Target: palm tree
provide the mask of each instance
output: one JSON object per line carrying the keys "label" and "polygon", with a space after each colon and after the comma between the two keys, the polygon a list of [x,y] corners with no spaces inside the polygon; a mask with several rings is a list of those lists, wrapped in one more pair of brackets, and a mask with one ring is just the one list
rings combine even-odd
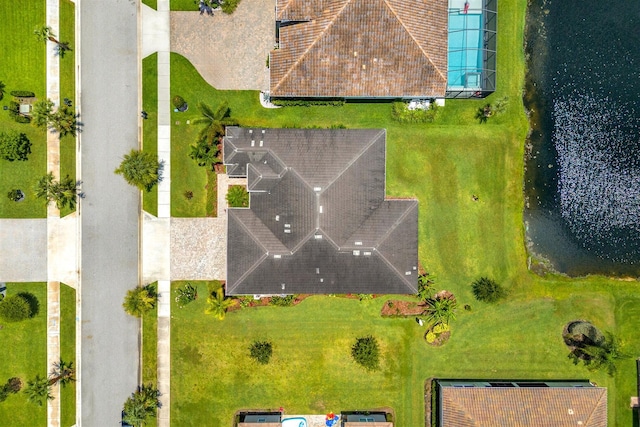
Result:
{"label": "palm tree", "polygon": [[227,309],[234,304],[233,300],[229,298],[225,298],[223,289],[214,292],[209,296],[207,300],[208,306],[204,313],[209,314],[213,314],[218,320],[223,320],[226,314]]}
{"label": "palm tree", "polygon": [[45,26],[38,27],[34,30],[34,34],[38,40],[45,43],[48,41],[50,41],[56,44],[56,53],[62,57],[64,57],[65,52],[71,50],[69,46],[68,42],[62,42],[57,39],[51,27],[44,25]]}
{"label": "palm tree", "polygon": [[58,209],[62,209],[67,206],[71,209],[75,208],[76,203],[79,192],[80,182],[74,181],[67,175],[59,181],[55,181],[52,172],[50,172],[39,180],[35,188],[35,193],[37,198],[45,198],[47,203],[54,201]]}
{"label": "palm tree", "polygon": [[75,369],[73,366],[73,362],[66,362],[61,359],[53,364],[52,372],[49,375],[49,384],[52,385],[59,383],[63,386],[65,386],[71,382],[75,381]]}
{"label": "palm tree", "polygon": [[213,171],[215,164],[222,163],[218,156],[219,152],[216,144],[210,144],[206,138],[203,139],[199,139],[196,144],[191,145],[191,151],[189,155],[191,159],[195,160],[199,166],[207,166],[211,165]]}
{"label": "palm tree", "polygon": [[77,133],[79,124],[77,120],[79,116],[69,105],[61,105],[55,113],[51,114],[49,118],[48,125],[50,129],[59,133],[61,138],[68,134],[75,137]]}
{"label": "palm tree", "polygon": [[605,369],[609,376],[613,376],[617,370],[615,365],[615,361],[627,357],[622,351],[620,342],[612,333],[607,333],[604,340],[599,344],[590,344],[576,349],[568,356],[573,359],[576,365],[581,359],[585,366],[591,371]]}
{"label": "palm tree", "polygon": [[445,298],[438,298],[434,299],[427,300],[427,307],[426,313],[427,319],[434,325],[441,323],[449,324],[451,320],[456,320],[455,311],[457,308],[457,303],[455,299]]}
{"label": "palm tree", "polygon": [[142,426],[147,420],[147,418],[154,415],[156,410],[160,405],[159,399],[160,393],[158,390],[149,385],[147,386],[143,385],[127,399],[124,405],[122,418],[124,422],[136,427]]}
{"label": "palm tree", "polygon": [[51,393],[51,385],[48,380],[37,375],[33,380],[27,382],[27,386],[24,391],[28,395],[28,400],[41,406],[45,401],[54,399]]}
{"label": "palm tree", "polygon": [[130,153],[124,156],[122,163],[114,172],[123,176],[129,184],[137,187],[142,190],[150,191],[161,179],[161,163],[159,162],[156,154],[132,149]]}
{"label": "palm tree", "polygon": [[210,145],[216,145],[219,137],[223,136],[225,131],[224,126],[232,126],[238,123],[230,117],[230,110],[226,101],[225,101],[214,111],[207,105],[202,102],[197,103],[202,116],[193,120],[193,124],[204,124],[205,126],[201,131],[199,135],[199,141],[205,141]]}
{"label": "palm tree", "polygon": [[249,195],[247,191],[245,186],[241,185],[234,185],[229,187],[226,197],[229,206],[238,208],[249,207]]}
{"label": "palm tree", "polygon": [[150,310],[154,308],[158,298],[154,288],[150,285],[142,287],[137,287],[128,291],[123,304],[124,310],[129,314],[135,317],[141,317]]}
{"label": "palm tree", "polygon": [[50,99],[47,99],[36,102],[33,106],[31,114],[31,122],[34,126],[39,127],[48,127],[53,115],[53,111],[54,103]]}

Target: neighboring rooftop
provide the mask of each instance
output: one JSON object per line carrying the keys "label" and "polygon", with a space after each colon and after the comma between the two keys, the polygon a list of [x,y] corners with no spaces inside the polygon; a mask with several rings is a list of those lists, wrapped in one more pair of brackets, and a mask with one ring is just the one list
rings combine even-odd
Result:
{"label": "neighboring rooftop", "polygon": [[276,19],[279,30],[279,48],[270,53],[270,94],[275,97],[354,97],[358,98],[379,97],[395,98],[402,97],[444,97],[447,85],[448,0],[276,0]]}
{"label": "neighboring rooftop", "polygon": [[438,391],[440,408],[438,408],[440,427],[492,427],[499,426],[522,427],[561,427],[565,426],[600,427],[607,427],[607,388],[596,387],[586,382],[564,383],[542,382],[505,382],[480,384],[477,380],[465,382],[461,381],[455,385],[441,385]]}
{"label": "neighboring rooftop", "polygon": [[416,199],[385,200],[385,130],[253,129],[228,127],[224,141],[224,159],[229,176],[247,176],[251,207],[247,209],[228,209],[227,274],[227,293],[232,294],[361,293],[417,293],[417,242],[418,204]]}

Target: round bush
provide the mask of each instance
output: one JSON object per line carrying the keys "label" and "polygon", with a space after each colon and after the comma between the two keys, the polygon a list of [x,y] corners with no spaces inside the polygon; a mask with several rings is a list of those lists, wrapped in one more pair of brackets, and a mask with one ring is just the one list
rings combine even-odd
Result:
{"label": "round bush", "polygon": [[0,318],[8,322],[16,322],[25,320],[32,316],[32,309],[27,299],[20,295],[13,295],[5,298],[0,304]]}
{"label": "round bush", "polygon": [[185,101],[181,96],[177,95],[173,97],[172,102],[174,107],[178,109],[181,109],[186,103]]}
{"label": "round bush", "polygon": [[436,335],[434,332],[430,331],[428,331],[425,336],[425,338],[426,342],[430,344],[436,341]]}
{"label": "round bush", "polygon": [[481,278],[472,283],[472,290],[475,297],[478,301],[488,302],[490,303],[495,302],[502,298],[506,296],[504,288],[493,280],[485,277],[481,277]]}
{"label": "round bush", "polygon": [[272,355],[272,343],[265,341],[256,341],[249,347],[250,353],[250,357],[262,364],[268,364],[270,359]]}
{"label": "round bush", "polygon": [[357,338],[351,349],[351,353],[353,360],[368,370],[377,370],[379,367],[380,350],[376,338],[368,336]]}

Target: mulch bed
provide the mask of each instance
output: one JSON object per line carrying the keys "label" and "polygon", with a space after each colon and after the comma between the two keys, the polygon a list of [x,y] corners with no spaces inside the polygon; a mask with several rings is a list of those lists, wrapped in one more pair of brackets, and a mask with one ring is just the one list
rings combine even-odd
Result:
{"label": "mulch bed", "polygon": [[[246,308],[268,306],[270,305],[271,297],[264,297],[257,300],[252,300],[247,307],[241,307],[240,303],[240,299],[234,297],[234,304],[226,310],[229,312]],[[298,294],[294,300],[291,306],[294,306],[298,304],[308,297],[312,296],[312,294]]]}
{"label": "mulch bed", "polygon": [[[437,347],[441,346],[449,340],[451,333],[451,331],[444,331],[438,335],[434,342],[430,343],[425,340],[429,346]],[[428,329],[427,334],[429,331]],[[426,332],[425,335],[426,337]]]}
{"label": "mulch bed", "polygon": [[389,300],[384,303],[381,312],[381,317],[408,317],[421,315],[424,311],[426,307],[425,302],[421,301],[390,300]]}

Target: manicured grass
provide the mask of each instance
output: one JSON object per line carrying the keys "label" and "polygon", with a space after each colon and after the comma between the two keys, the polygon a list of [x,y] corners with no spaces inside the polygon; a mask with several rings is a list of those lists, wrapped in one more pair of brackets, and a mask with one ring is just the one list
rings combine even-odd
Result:
{"label": "manicured grass", "polygon": [[[66,362],[73,362],[73,366],[77,368],[76,353],[76,291],[67,285],[61,284],[60,289],[60,305],[61,309],[60,328],[60,359]],[[61,427],[70,427],[76,424],[76,390],[75,381],[65,386],[61,386]]]}
{"label": "manicured grass", "polygon": [[152,8],[153,9],[157,9],[157,0],[142,0],[142,3]]}
{"label": "manicured grass", "polygon": [[[143,109],[148,115],[146,120],[143,120],[143,151],[151,152],[157,154],[157,136],[158,116],[157,112],[158,108],[158,98],[157,91],[158,87],[157,78],[157,54],[155,53],[144,58],[142,62],[142,80],[143,102]],[[143,192],[143,210],[157,217],[157,185],[149,192]]]}
{"label": "manicured grass", "polygon": [[[628,342],[627,350],[638,351],[638,341],[630,330],[640,319],[640,309],[625,310],[625,328],[616,329],[616,311],[621,308],[617,298],[621,297],[630,305],[637,302],[633,285],[621,284],[613,296],[608,287],[610,283],[603,279],[591,279],[588,283],[592,289],[578,294],[571,282],[550,281],[541,286],[550,293],[563,288],[558,297],[534,298],[518,292],[501,304],[488,306],[463,297],[459,302],[473,305],[472,311],[459,310],[457,320],[453,322],[451,340],[440,348],[428,347],[423,338],[426,329],[417,325],[414,319],[384,319],[379,316],[385,298],[365,301],[325,296],[310,297],[294,308],[269,307],[251,308],[229,313],[222,322],[205,315],[207,283],[198,283],[200,298],[183,308],[172,305],[172,425],[227,425],[236,410],[243,408],[285,408],[286,413],[321,414],[332,411],[390,406],[396,410],[398,426],[419,426],[424,424],[423,384],[426,378],[432,377],[545,379],[550,378],[588,378],[609,389],[610,425],[630,425],[631,412],[627,408],[629,395],[634,392],[634,375],[621,375],[615,380],[601,372],[591,373],[581,366],[573,366],[561,336],[563,325],[576,317],[590,319],[604,329],[614,330]],[[383,357],[380,371],[368,372],[350,359],[350,347],[356,337],[373,334],[381,345]],[[274,350],[271,362],[265,366],[258,364],[248,356],[248,347],[255,339],[273,342]],[[633,359],[619,365],[633,371]],[[182,284],[174,283],[173,289]]]}
{"label": "manicured grass", "polygon": [[195,0],[170,0],[170,10],[175,11],[198,11],[198,2]]}
{"label": "manicured grass", "polygon": [[[61,104],[65,97],[69,99],[75,104],[75,51],[69,51],[64,57],[60,59],[60,92]],[[60,0],[60,30],[59,39],[64,42],[68,42],[70,47],[75,50],[75,4],[69,0]],[[75,180],[76,174],[76,138],[69,135],[61,139],[60,144],[60,176],[64,178],[67,174]],[[66,208],[61,211],[62,216],[74,211]]]}
{"label": "manicured grass", "polygon": [[[387,128],[387,193],[392,196],[411,196],[420,199],[419,252],[420,262],[437,277],[437,288],[452,290],[462,305],[471,304],[471,312],[460,310],[453,327],[451,340],[441,348],[427,347],[422,338],[424,331],[411,319],[383,319],[378,315],[384,300],[359,301],[315,296],[292,308],[267,307],[231,313],[221,322],[204,315],[206,284],[200,284],[200,299],[185,308],[172,307],[172,421],[177,425],[227,424],[238,408],[284,408],[289,413],[324,413],[331,410],[392,406],[396,411],[400,426],[419,426],[424,424],[423,385],[427,377],[441,376],[489,378],[588,378],[609,389],[609,425],[632,425],[627,399],[635,393],[635,368],[632,358],[619,363],[620,373],[613,379],[571,364],[560,334],[565,322],[582,317],[620,336],[629,355],[638,354],[640,343],[636,332],[640,311],[634,285],[601,277],[578,279],[551,276],[539,277],[528,272],[522,217],[524,140],[528,128],[521,99],[524,78],[523,33],[526,1],[499,2],[498,61],[498,91],[486,100],[448,100],[434,124],[402,125],[392,121],[390,103],[348,104],[342,107],[294,107],[270,110],[260,108],[256,91],[219,91],[206,84],[185,58],[172,54],[172,95],[181,94],[192,107],[200,100],[214,107],[228,100],[233,116],[241,125],[272,127],[327,127],[339,123],[351,128]],[[187,113],[174,114],[172,149],[173,215],[204,216],[206,174],[185,155],[198,130],[184,124],[187,119],[198,117],[191,107]],[[367,374],[349,359],[349,346],[356,336],[370,333],[381,341],[385,356],[381,372]],[[470,283],[481,276],[489,276],[510,289],[508,300],[494,306],[473,301]],[[255,339],[274,341],[274,361],[264,368],[249,360],[247,346]],[[474,118],[478,107],[508,95],[508,111],[482,125]],[[193,187],[195,197],[189,205],[180,200],[186,187]]]}
{"label": "manicured grass", "polygon": [[[15,323],[1,322],[2,326],[0,330],[0,348],[5,349],[5,356],[0,364],[0,383],[4,384],[10,377],[21,377],[24,391],[27,381],[34,379],[37,374],[43,377],[49,373],[46,364],[46,333],[47,327],[46,320],[47,304],[45,283],[7,283],[7,295],[14,295],[20,292],[28,292],[34,295],[39,303],[38,313],[34,318]],[[1,425],[9,427],[40,426],[46,425],[46,406],[39,406],[28,401],[25,393],[22,391],[14,395],[10,395],[5,402],[0,402],[0,415]]]}
{"label": "manicured grass", "polygon": [[[45,24],[45,1],[26,2],[17,0],[3,0],[0,4],[0,66],[0,79],[6,86],[4,98],[0,102],[0,127],[3,131],[12,130],[25,133],[32,143],[31,152],[28,161],[12,161],[0,160],[0,217],[11,218],[37,218],[46,216],[45,204],[33,196],[33,188],[40,177],[46,174],[46,137],[45,130],[36,128],[28,124],[18,124],[1,108],[8,105],[13,98],[9,92],[13,90],[26,90],[34,92],[39,100],[45,96],[45,44],[38,42],[33,33],[35,27]],[[26,195],[26,199],[18,203],[8,200],[7,193],[12,189],[22,189]]]}
{"label": "manicured grass", "polygon": [[150,384],[157,385],[157,308],[155,308],[144,315],[142,320],[143,330],[143,352],[142,356],[143,360],[143,369],[142,376],[144,384]]}

